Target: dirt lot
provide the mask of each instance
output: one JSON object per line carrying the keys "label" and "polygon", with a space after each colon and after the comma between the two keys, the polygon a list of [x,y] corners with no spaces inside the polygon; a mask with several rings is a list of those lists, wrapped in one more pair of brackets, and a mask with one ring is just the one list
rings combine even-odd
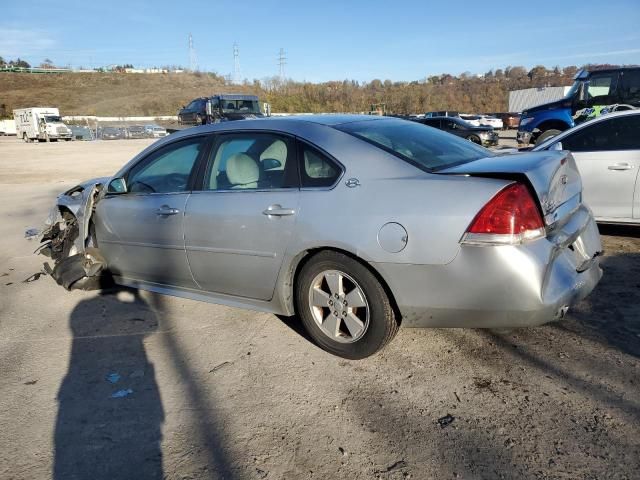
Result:
{"label": "dirt lot", "polygon": [[[607,255],[604,260],[605,276],[595,292],[562,322],[533,329],[507,331],[403,329],[383,353],[361,362],[344,361],[320,351],[301,333],[298,322],[265,314],[131,291],[102,294],[94,292],[65,292],[46,276],[25,284],[25,280],[40,270],[43,259],[31,255],[37,244],[24,238],[25,228],[41,225],[56,194],[81,179],[109,174],[152,141],[77,142],[61,144],[24,144],[16,140],[0,138],[0,211],[4,226],[0,254],[0,479],[189,479],[212,478],[241,479],[372,479],[522,478],[527,479],[640,479],[640,239],[633,229],[608,229],[603,237]],[[111,398],[122,390],[127,396]]]}

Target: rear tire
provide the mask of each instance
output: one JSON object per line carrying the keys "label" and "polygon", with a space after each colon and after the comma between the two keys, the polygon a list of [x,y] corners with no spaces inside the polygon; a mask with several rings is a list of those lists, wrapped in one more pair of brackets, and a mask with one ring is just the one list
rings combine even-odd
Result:
{"label": "rear tire", "polygon": [[549,129],[540,134],[536,140],[536,145],[541,143],[547,139],[556,136],[561,133],[561,131],[556,129]]}
{"label": "rear tire", "polygon": [[297,312],[306,330],[318,346],[332,354],[349,359],[363,359],[376,353],[389,343],[397,333],[399,326],[387,293],[375,275],[360,262],[342,253],[331,251],[323,251],[312,257],[303,267],[298,276],[295,287],[295,296]]}

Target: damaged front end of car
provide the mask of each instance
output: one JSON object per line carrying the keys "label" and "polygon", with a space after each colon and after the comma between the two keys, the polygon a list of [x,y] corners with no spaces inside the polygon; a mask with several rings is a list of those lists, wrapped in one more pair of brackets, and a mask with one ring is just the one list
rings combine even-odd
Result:
{"label": "damaged front end of car", "polygon": [[98,178],[78,185],[58,196],[56,202],[47,219],[40,240],[41,244],[35,252],[50,257],[54,264],[53,268],[46,261],[43,268],[57,283],[67,289],[93,290],[103,288],[110,282],[106,270],[106,261],[97,248],[93,232],[91,219],[101,192],[108,178]]}

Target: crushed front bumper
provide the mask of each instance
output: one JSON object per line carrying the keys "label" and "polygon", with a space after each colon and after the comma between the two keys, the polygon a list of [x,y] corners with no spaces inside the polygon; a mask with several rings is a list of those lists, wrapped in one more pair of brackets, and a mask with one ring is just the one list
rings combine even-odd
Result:
{"label": "crushed front bumper", "polygon": [[564,225],[543,239],[516,246],[475,246],[463,245],[455,259],[447,265],[424,265],[377,263],[372,264],[388,283],[401,313],[403,326],[416,327],[444,327],[505,328],[534,326],[561,319],[570,307],[588,295],[598,283],[602,275],[599,260],[602,250],[597,227],[589,209],[582,205]]}

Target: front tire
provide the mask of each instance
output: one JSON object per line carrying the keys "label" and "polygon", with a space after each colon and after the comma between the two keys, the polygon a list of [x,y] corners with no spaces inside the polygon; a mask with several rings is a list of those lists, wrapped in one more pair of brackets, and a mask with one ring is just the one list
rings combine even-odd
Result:
{"label": "front tire", "polygon": [[467,140],[471,142],[476,144],[481,145],[482,143],[479,137],[475,135],[471,135],[467,137]]}
{"label": "front tire", "polygon": [[372,272],[360,262],[342,253],[331,251],[323,251],[312,257],[303,267],[297,279],[295,287],[295,295],[297,311],[306,330],[319,347],[335,355],[350,359],[362,359],[372,355],[382,349],[397,333],[399,326],[388,296],[380,282]]}
{"label": "front tire", "polygon": [[561,133],[561,131],[556,129],[549,129],[540,134],[536,140],[536,145],[537,145],[549,138],[556,136]]}

